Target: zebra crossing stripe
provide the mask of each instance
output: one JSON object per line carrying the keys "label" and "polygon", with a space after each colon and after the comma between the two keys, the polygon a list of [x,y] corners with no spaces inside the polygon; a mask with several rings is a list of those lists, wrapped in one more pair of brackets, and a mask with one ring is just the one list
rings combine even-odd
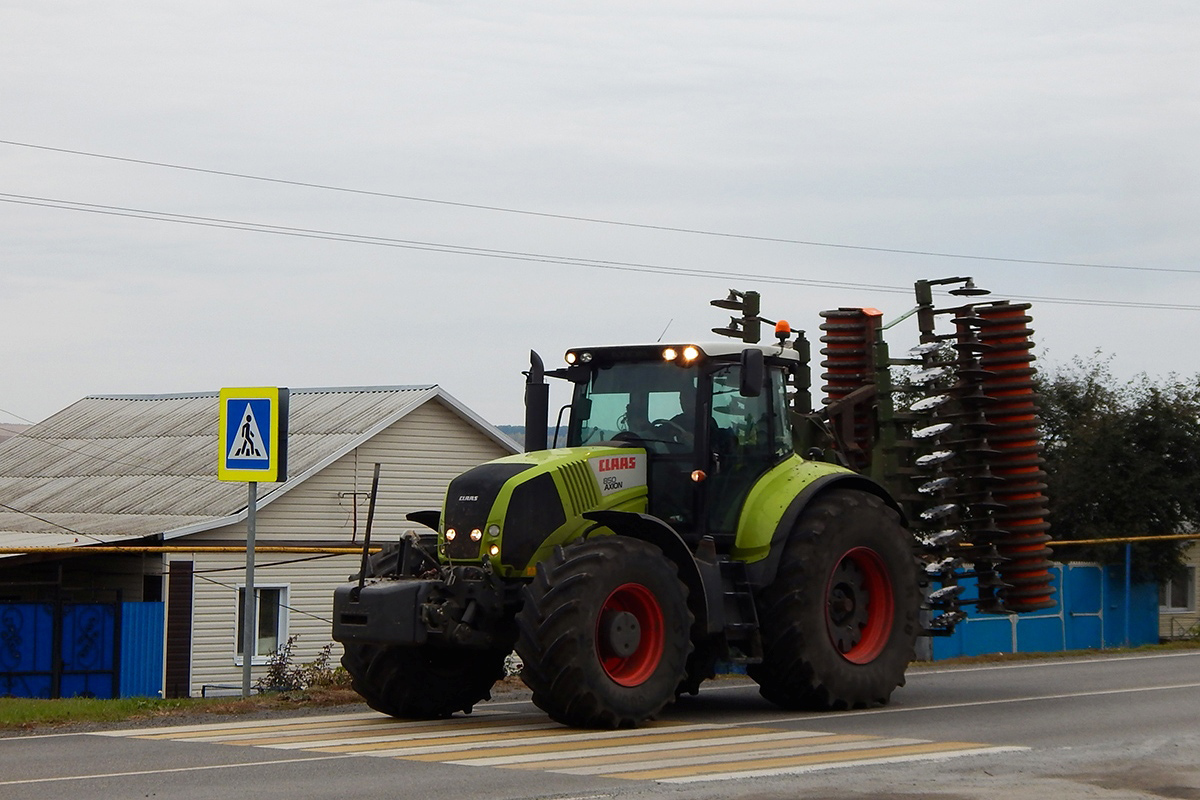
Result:
{"label": "zebra crossing stripe", "polygon": [[[545,744],[526,744],[467,750],[457,750],[450,753],[442,752],[408,756],[405,760],[469,762],[473,759],[523,755],[533,753],[542,754],[559,751],[578,752],[580,738],[575,735],[568,739]],[[679,742],[686,746],[702,746],[704,740],[727,737],[730,733],[728,727],[721,726],[703,730],[682,730],[676,729],[659,733],[642,733],[623,731],[605,741],[604,748],[626,745],[649,749],[660,748],[666,743]],[[776,732],[776,729],[746,727],[737,729],[747,735]],[[585,740],[590,741],[597,737],[590,735]]]}
{"label": "zebra crossing stripe", "polygon": [[[545,750],[525,755],[479,758],[462,760],[455,758],[447,762],[460,765],[535,768],[554,768],[567,759],[573,764],[596,763],[620,763],[634,760],[639,757],[654,758],[665,752],[692,749],[697,747],[694,737],[677,741],[619,746],[599,746],[586,749],[551,752]],[[729,752],[748,751],[760,751],[765,747],[771,747],[773,743],[826,738],[827,734],[803,731],[778,731],[756,735],[732,734],[707,740],[701,746],[706,753],[723,748],[737,748]],[[860,740],[875,738],[868,736],[846,735],[837,738]]]}
{"label": "zebra crossing stripe", "polygon": [[502,735],[507,739],[528,732],[539,732],[545,730],[545,722],[493,726],[485,732],[479,732],[478,728],[450,727],[433,728],[419,731],[373,728],[366,736],[362,730],[347,730],[335,734],[327,731],[318,731],[280,736],[226,738],[222,744],[259,746],[279,749],[312,749],[340,743],[351,746],[384,743],[395,743],[398,739],[404,741],[444,741],[450,743],[460,743],[473,741],[486,742]]}
{"label": "zebra crossing stripe", "polygon": [[[833,769],[876,766],[920,761],[924,762],[948,760],[952,758],[979,755],[988,755],[1010,752],[1023,752],[1031,748],[1021,746],[977,746],[972,748],[935,753],[922,753],[881,757],[872,757],[843,761],[825,761],[807,765],[748,771],[733,771],[721,773],[711,773],[699,772],[692,775],[673,778],[656,779],[658,783],[671,784],[679,784],[802,774]],[[621,778],[629,777],[622,774]]]}
{"label": "zebra crossing stripe", "polygon": [[[805,732],[800,736],[788,732],[766,736],[737,737],[707,742],[694,755],[677,754],[666,757],[664,751],[686,748],[687,742],[676,748],[660,747],[629,747],[596,749],[560,754],[539,760],[499,759],[474,760],[470,762],[452,761],[448,763],[546,770],[569,774],[602,774],[614,771],[644,769],[673,765],[696,764],[720,760],[732,754],[793,751],[800,752],[817,752],[822,745],[842,745],[856,747],[867,741],[878,741],[879,737],[853,734],[825,735],[814,732]],[[905,740],[914,742],[923,740]]]}
{"label": "zebra crossing stripe", "polygon": [[[444,760],[463,752],[457,745],[470,743],[475,751],[484,751],[493,754],[502,749],[513,747],[515,742],[534,748],[532,752],[545,753],[548,749],[539,745],[602,741],[631,736],[629,731],[583,731],[565,728],[552,723],[529,731],[515,732],[498,738],[494,734],[470,735],[466,732],[435,739],[422,739],[416,736],[392,737],[388,740],[360,746],[347,744],[333,745],[316,744],[305,748],[319,752],[363,752],[370,755],[400,757],[415,757],[426,754],[443,754],[430,760]],[[728,727],[724,726],[680,726],[671,729],[677,731],[701,731]]]}
{"label": "zebra crossing stripe", "polygon": [[[818,765],[828,768],[837,765],[866,764],[897,757],[934,756],[948,757],[995,751],[999,748],[982,748],[977,744],[957,742],[921,742],[916,743],[854,749],[837,752],[826,752],[713,763],[704,765],[705,780],[713,780],[715,774],[724,779],[743,777],[756,777],[772,774],[786,774],[788,770]],[[669,781],[681,778],[697,778],[698,771],[693,765],[631,771],[600,773],[605,777],[639,780]]]}
{"label": "zebra crossing stripe", "polygon": [[358,724],[373,721],[378,724],[383,724],[396,721],[373,711],[357,714],[342,714],[293,718],[285,720],[250,720],[240,721],[235,724],[227,722],[168,727],[160,726],[132,729],[126,729],[94,732],[94,735],[113,737],[159,738],[172,739],[188,734],[203,735],[209,734],[216,735],[231,733],[242,733],[254,729],[275,729],[280,726],[329,727]]}

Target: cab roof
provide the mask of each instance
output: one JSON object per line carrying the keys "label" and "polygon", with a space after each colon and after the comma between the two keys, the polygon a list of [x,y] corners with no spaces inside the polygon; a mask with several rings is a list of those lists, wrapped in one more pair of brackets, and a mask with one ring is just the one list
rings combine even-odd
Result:
{"label": "cab roof", "polygon": [[738,356],[746,349],[762,350],[764,356],[799,361],[799,355],[789,344],[781,347],[778,343],[749,344],[732,340],[722,341],[667,342],[615,345],[605,345],[590,347],[571,347],[568,352],[580,353],[589,352],[603,355],[609,358],[617,356],[624,351],[633,356],[647,357],[651,353],[671,348],[678,350],[688,346],[696,346],[706,357],[713,358]]}

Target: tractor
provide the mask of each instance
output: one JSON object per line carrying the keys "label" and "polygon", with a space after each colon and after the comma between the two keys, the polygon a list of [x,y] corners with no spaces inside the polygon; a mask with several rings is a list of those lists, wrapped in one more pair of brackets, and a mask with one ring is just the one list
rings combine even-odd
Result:
{"label": "tractor", "polygon": [[[369,556],[364,542],[362,570],[334,593],[334,633],[355,688],[374,709],[400,718],[438,718],[469,711],[489,695],[514,648],[535,705],[568,726],[607,729],[640,725],[720,671],[742,667],[769,701],[788,709],[838,710],[886,703],[903,680],[919,635],[948,635],[973,604],[983,613],[1009,613],[1053,607],[1026,304],[983,301],[970,278],[918,282],[915,309],[922,340],[902,360],[889,357],[880,311],[850,307],[822,313],[824,401],[814,410],[810,388],[809,344],[803,332],[759,315],[759,294],[734,290],[712,304],[737,312],[717,341],[572,348],[560,369],[548,370],[535,352],[526,375],[526,451],[473,467],[449,483],[442,509],[407,514],[421,527]],[[547,376],[569,382],[572,394],[566,424],[549,425]],[[955,304],[939,309],[932,294],[948,284]],[[763,325],[775,325],[773,341],[761,342]],[[968,576],[977,597],[964,597]]]}

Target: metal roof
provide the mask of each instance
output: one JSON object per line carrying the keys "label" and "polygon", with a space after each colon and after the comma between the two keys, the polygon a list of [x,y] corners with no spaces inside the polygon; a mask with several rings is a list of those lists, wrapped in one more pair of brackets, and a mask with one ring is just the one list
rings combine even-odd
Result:
{"label": "metal roof", "polygon": [[[160,536],[167,539],[232,523],[245,517],[247,494],[244,484],[217,480],[218,392],[160,395],[99,395],[86,397],[12,439],[0,443],[0,545],[8,547],[86,545]],[[412,386],[344,387],[289,390],[288,482],[259,484],[259,506],[266,505],[426,402],[437,400],[507,449],[519,450],[514,442],[435,385]]]}

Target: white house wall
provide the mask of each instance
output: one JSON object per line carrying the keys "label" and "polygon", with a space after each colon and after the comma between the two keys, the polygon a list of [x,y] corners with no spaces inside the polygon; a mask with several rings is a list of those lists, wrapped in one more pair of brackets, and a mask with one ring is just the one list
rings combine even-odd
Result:
{"label": "white house wall", "polygon": [[[244,584],[244,554],[197,554],[194,558],[194,589],[191,694],[197,697],[207,685],[210,694],[219,686],[241,687],[242,671],[236,651],[237,587]],[[330,620],[333,587],[344,582],[351,573],[357,571],[359,560],[353,556],[339,556],[295,563],[300,556],[261,554],[256,557],[255,582],[257,586],[287,586],[287,636],[296,636],[294,655],[298,664],[311,661],[323,646],[331,641]],[[254,681],[266,672],[265,666],[252,667]],[[334,656],[335,666],[340,655],[339,647]]]}
{"label": "white house wall", "polygon": [[[509,453],[500,445],[435,400],[417,408],[379,434],[258,511],[256,522],[256,544],[291,544],[354,545],[361,543],[374,462],[382,463],[379,492],[372,533],[373,542],[395,541],[401,531],[420,528],[403,518],[407,512],[440,508],[447,484],[454,477],[473,466]],[[227,554],[194,554],[193,644],[191,694],[198,695],[204,685],[241,685],[241,668],[235,661],[237,605],[236,587],[244,583],[244,553]],[[256,561],[255,585],[288,587],[288,635],[298,635],[294,655],[297,663],[311,661],[330,640],[332,589],[358,570],[359,556],[343,556],[314,559],[301,555],[258,554]],[[242,522],[179,540],[175,544],[245,544],[246,524]],[[357,533],[355,529],[355,509],[352,498],[357,498]],[[265,668],[255,667],[256,678]],[[335,648],[335,663],[341,648]]]}
{"label": "white house wall", "polygon": [[1159,621],[1159,636],[1164,639],[1174,639],[1200,636],[1200,543],[1193,543],[1185,553],[1184,560],[1189,569],[1188,576],[1191,588],[1191,608],[1186,610],[1160,610]]}

